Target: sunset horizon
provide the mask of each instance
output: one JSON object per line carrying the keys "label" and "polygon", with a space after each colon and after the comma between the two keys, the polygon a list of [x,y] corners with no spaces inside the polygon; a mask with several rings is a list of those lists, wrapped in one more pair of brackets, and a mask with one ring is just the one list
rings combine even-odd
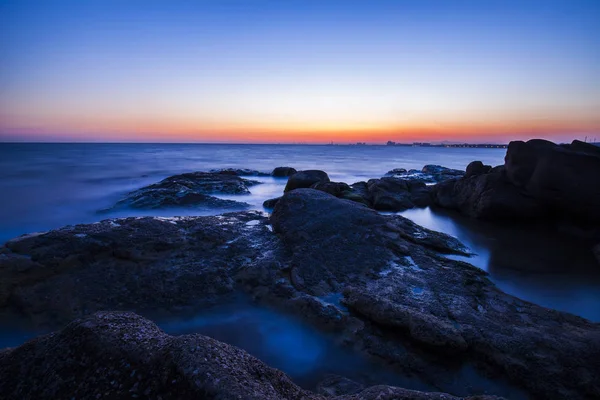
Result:
{"label": "sunset horizon", "polygon": [[251,4],[234,0],[220,2],[92,1],[83,3],[63,0],[51,3],[0,1],[0,36],[0,141],[162,142],[323,143],[444,141],[501,142],[538,137],[561,142],[600,136],[600,59],[597,27],[600,20],[600,6],[588,1],[463,2],[455,6],[442,1],[406,2],[284,2],[256,1]]}

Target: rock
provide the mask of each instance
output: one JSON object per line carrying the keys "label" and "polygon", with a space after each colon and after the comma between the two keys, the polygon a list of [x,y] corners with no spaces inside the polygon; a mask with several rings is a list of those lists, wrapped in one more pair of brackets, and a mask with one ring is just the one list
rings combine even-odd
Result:
{"label": "rock", "polygon": [[469,217],[493,220],[498,219],[535,219],[545,214],[544,210],[536,200],[528,196],[521,190],[508,182],[505,178],[502,169],[486,174],[471,176],[467,178],[447,180],[434,186],[431,190],[433,200],[436,205],[446,208],[458,210]]}
{"label": "rock", "polygon": [[300,171],[290,176],[283,192],[287,192],[299,188],[309,188],[313,185],[320,182],[329,182],[330,180],[328,176],[324,171],[318,170],[307,170],[303,171]]}
{"label": "rock", "polygon": [[64,398],[96,398],[127,399],[134,397],[175,399],[180,398],[225,399],[239,398],[250,399],[298,399],[308,397],[309,393],[299,388],[282,372],[268,367],[260,361],[239,349],[198,334],[174,337],[167,335],[151,322],[132,313],[120,312],[100,312],[83,319],[75,321],[59,332],[38,338],[0,356],[0,396],[4,399],[30,398],[41,399]]}
{"label": "rock", "polygon": [[537,219],[550,220],[562,225],[572,224],[578,226],[580,231],[600,231],[594,228],[600,224],[600,168],[600,152],[597,147],[576,141],[569,145],[557,145],[548,141],[537,139],[526,142],[514,141],[509,144],[505,158],[505,164],[491,169],[477,162],[471,163],[467,175],[460,179],[454,179],[437,184],[432,191],[435,204],[443,207],[456,209],[474,218],[529,220]]}
{"label": "rock", "polygon": [[322,381],[318,384],[317,388],[317,392],[326,396],[332,396],[349,395],[357,393],[363,390],[364,386],[361,384],[339,375],[329,375]]}
{"label": "rock", "polygon": [[403,168],[397,168],[387,172],[385,176],[411,180],[417,180],[426,183],[438,183],[446,180],[463,176],[466,172],[459,170],[452,169],[436,165],[426,165],[420,170],[412,169],[408,171]]}
{"label": "rock", "polygon": [[[93,315],[73,322],[60,331],[32,340],[17,348],[0,353],[0,397],[4,399],[106,398],[115,399],[145,398],[162,399],[197,399],[318,400],[324,397],[299,388],[281,371],[271,368],[242,350],[199,334],[176,336],[167,335],[151,322],[135,314],[126,312],[99,312]],[[374,386],[356,395],[361,399],[438,399],[459,400],[455,396],[439,393],[420,392],[385,386]],[[335,397],[339,400],[357,399],[349,394],[361,389],[358,385],[339,379],[330,379],[324,390],[333,390],[337,393],[346,392],[348,396]]]}
{"label": "rock", "polygon": [[403,174],[407,173],[407,170],[403,168],[396,168],[391,170],[386,173],[386,176],[390,176]]}
{"label": "rock", "polygon": [[6,243],[0,261],[0,310],[16,312],[28,318],[34,326],[54,328],[73,319],[98,310],[121,309],[140,311],[151,309],[177,310],[182,308],[208,306],[226,301],[235,292],[235,274],[241,269],[264,257],[263,251],[267,251],[274,235],[265,227],[267,220],[260,212],[226,214],[218,217],[130,218],[107,220],[95,224],[71,226],[39,235],[14,239]]}
{"label": "rock", "polygon": [[367,184],[370,202],[373,208],[384,211],[399,211],[415,207],[424,207],[430,204],[431,200],[429,194],[429,190],[423,182],[415,180],[408,180],[389,177],[385,177],[380,179],[370,179]]}
{"label": "rock", "polygon": [[248,207],[248,204],[235,201],[216,198],[209,194],[250,194],[249,187],[261,182],[248,180],[228,173],[216,173],[196,172],[172,176],[160,182],[139,189],[130,193],[122,200],[117,203],[113,208],[124,208],[153,209],[165,207],[182,207],[199,206],[215,208],[233,208]]}
{"label": "rock", "polygon": [[[107,220],[97,224],[79,225],[10,241],[1,249],[0,279],[4,301],[0,313],[19,313],[41,327],[57,327],[71,319],[105,309],[164,310],[169,316],[182,312],[191,313],[241,298],[297,316],[317,329],[333,333],[337,339],[411,377],[463,396],[481,393],[483,389],[468,382],[489,382],[490,373],[499,384],[485,390],[512,398],[599,398],[600,390],[600,325],[566,313],[545,309],[501,292],[489,279],[487,273],[471,265],[444,257],[444,253],[464,254],[469,251],[454,238],[421,227],[398,215],[383,215],[356,202],[341,199],[314,189],[295,189],[285,194],[277,203],[269,219],[256,212],[231,213],[216,217],[158,218],[134,218]],[[90,369],[101,379],[111,372],[95,362],[96,355],[73,361],[74,368],[61,370],[51,354],[60,353],[68,364],[70,352],[56,343],[34,344],[30,347],[0,352],[0,389],[19,398],[37,398],[31,390],[46,390],[47,385],[94,385],[91,376],[75,376]],[[346,398],[379,399],[426,394],[387,387],[373,387]],[[133,362],[105,350],[113,369]],[[56,373],[65,373],[77,380],[44,374],[46,359]],[[279,388],[259,371],[254,376],[270,390]],[[142,355],[169,361],[160,351],[144,348]],[[46,356],[32,365],[27,359],[3,357],[35,357],[35,351]],[[227,390],[221,397],[252,396]],[[185,374],[195,369],[172,367],[169,371]],[[78,342],[67,336],[62,343],[75,346]],[[143,338],[142,344],[161,343],[161,336],[155,341]],[[221,365],[230,366],[227,356],[220,356]],[[134,349],[132,341],[121,341],[121,345]],[[243,381],[248,377],[241,372],[233,373]],[[189,348],[206,355],[192,342]],[[96,338],[101,348],[110,343]],[[191,340],[189,336],[164,340]],[[128,330],[130,340],[139,336]],[[43,371],[26,369],[30,364]],[[154,365],[145,357],[143,364]],[[88,398],[83,391],[78,398]]]}
{"label": "rock", "polygon": [[[350,310],[352,318],[334,312],[338,307],[332,304],[329,309],[333,326],[342,330],[345,340],[375,356],[404,367],[413,366],[412,373],[435,375],[430,357],[434,354],[443,359],[451,358],[455,362],[474,361],[479,367],[505,377],[535,398],[592,398],[600,396],[600,384],[594,378],[600,371],[600,325],[574,316],[534,305],[501,292],[488,278],[485,272],[466,263],[441,257],[434,250],[439,246],[452,249],[449,239],[418,243],[424,235],[421,228],[416,232],[398,216],[381,215],[363,206],[311,189],[298,189],[285,194],[275,208],[270,218],[275,232],[280,236],[290,255],[290,281],[296,291],[324,298],[336,293],[342,293],[341,304]],[[304,306],[299,313],[310,319],[314,312]],[[320,312],[317,320],[322,320],[327,314]],[[422,350],[430,356],[420,356]]]}
{"label": "rock", "polygon": [[[595,146],[588,146],[579,142],[569,145],[557,145],[551,142],[537,139],[526,142],[515,141],[509,144],[505,159],[505,168],[508,181],[512,184],[524,190],[528,196],[534,198],[551,213],[565,215],[583,222],[592,221],[600,224],[600,178],[600,153]],[[582,148],[586,151],[576,150]]]}
{"label": "rock", "polygon": [[274,177],[288,177],[298,172],[295,169],[291,167],[276,167],[270,174]]}
{"label": "rock", "polygon": [[492,167],[488,165],[484,165],[481,161],[473,161],[467,166],[466,171],[465,177],[468,177],[478,175],[485,174],[491,171]]}
{"label": "rock", "polygon": [[282,197],[276,197],[278,198],[274,198],[266,200],[263,203],[263,207],[271,209],[274,208],[277,203],[281,198]]}
{"label": "rock", "polygon": [[210,170],[210,173],[239,176],[270,176],[270,174],[263,172],[258,171],[244,168],[224,168],[220,169],[214,169]]}
{"label": "rock", "polygon": [[342,193],[347,192],[351,192],[352,188],[348,184],[341,182],[330,182],[321,181],[312,185],[311,188],[325,192],[333,195],[339,197]]}

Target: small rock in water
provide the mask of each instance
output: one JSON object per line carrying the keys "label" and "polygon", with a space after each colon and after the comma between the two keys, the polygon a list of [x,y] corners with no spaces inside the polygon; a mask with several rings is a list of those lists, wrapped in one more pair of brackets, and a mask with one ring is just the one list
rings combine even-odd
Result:
{"label": "small rock in water", "polygon": [[271,175],[274,177],[288,177],[296,173],[298,171],[297,170],[291,167],[277,167],[272,171]]}

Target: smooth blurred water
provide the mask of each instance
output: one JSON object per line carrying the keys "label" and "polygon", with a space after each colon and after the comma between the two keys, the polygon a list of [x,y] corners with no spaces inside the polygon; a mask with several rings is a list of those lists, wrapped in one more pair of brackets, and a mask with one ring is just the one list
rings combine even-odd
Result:
{"label": "smooth blurred water", "polygon": [[[224,210],[181,210],[126,212],[98,215],[96,211],[110,207],[128,192],[175,174],[193,171],[207,171],[214,168],[248,168],[270,173],[277,166],[291,166],[297,169],[321,169],[326,171],[334,181],[352,182],[380,177],[393,168],[420,169],[426,164],[434,163],[463,170],[469,162],[476,159],[494,165],[503,163],[504,150],[500,149],[443,148],[371,146],[248,145],[184,144],[40,144],[0,143],[0,243],[21,234],[52,229],[68,224],[86,223],[109,217],[133,215],[199,215],[220,213]],[[261,210],[263,200],[281,195],[285,179],[259,178],[265,184],[252,187],[252,195],[228,197],[244,201]]]}

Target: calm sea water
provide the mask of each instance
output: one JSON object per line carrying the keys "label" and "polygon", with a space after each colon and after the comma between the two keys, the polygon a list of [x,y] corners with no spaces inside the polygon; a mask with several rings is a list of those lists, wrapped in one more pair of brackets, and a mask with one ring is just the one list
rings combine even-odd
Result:
{"label": "calm sea water", "polygon": [[[278,166],[291,166],[297,169],[323,169],[335,180],[349,183],[380,177],[393,168],[419,169],[426,164],[438,164],[463,170],[470,161],[479,160],[492,165],[503,164],[504,149],[491,149],[360,146],[143,144],[0,144],[0,243],[18,235],[57,228],[69,224],[88,223],[107,218],[137,215],[207,215],[220,213],[226,210],[204,209],[145,211],[124,211],[102,214],[97,211],[110,207],[128,192],[175,174],[229,167],[254,169],[267,172]],[[600,269],[589,248],[577,241],[543,229],[470,220],[454,213],[426,209],[405,210],[401,214],[424,226],[456,236],[478,255],[467,260],[490,273],[492,279],[502,290],[543,306],[573,313],[600,322]],[[157,321],[168,331],[174,333],[202,332],[239,346],[289,374],[299,383],[311,389],[327,372],[339,373],[358,378],[344,366],[359,361],[333,348],[330,339],[297,322],[268,310],[246,308],[234,312],[229,309],[212,311],[189,320]],[[256,178],[264,183],[251,188],[252,195],[227,197],[250,203],[253,209],[263,210],[262,201],[281,195],[286,179]],[[443,385],[445,389],[460,395],[465,384],[481,385],[497,394],[508,394],[468,369],[456,372],[457,388]],[[417,389],[433,390],[422,382],[380,372],[375,380],[365,378],[365,383],[389,382]],[[34,333],[0,328],[0,347],[19,344]],[[230,333],[240,329],[255,339],[249,341]]]}

